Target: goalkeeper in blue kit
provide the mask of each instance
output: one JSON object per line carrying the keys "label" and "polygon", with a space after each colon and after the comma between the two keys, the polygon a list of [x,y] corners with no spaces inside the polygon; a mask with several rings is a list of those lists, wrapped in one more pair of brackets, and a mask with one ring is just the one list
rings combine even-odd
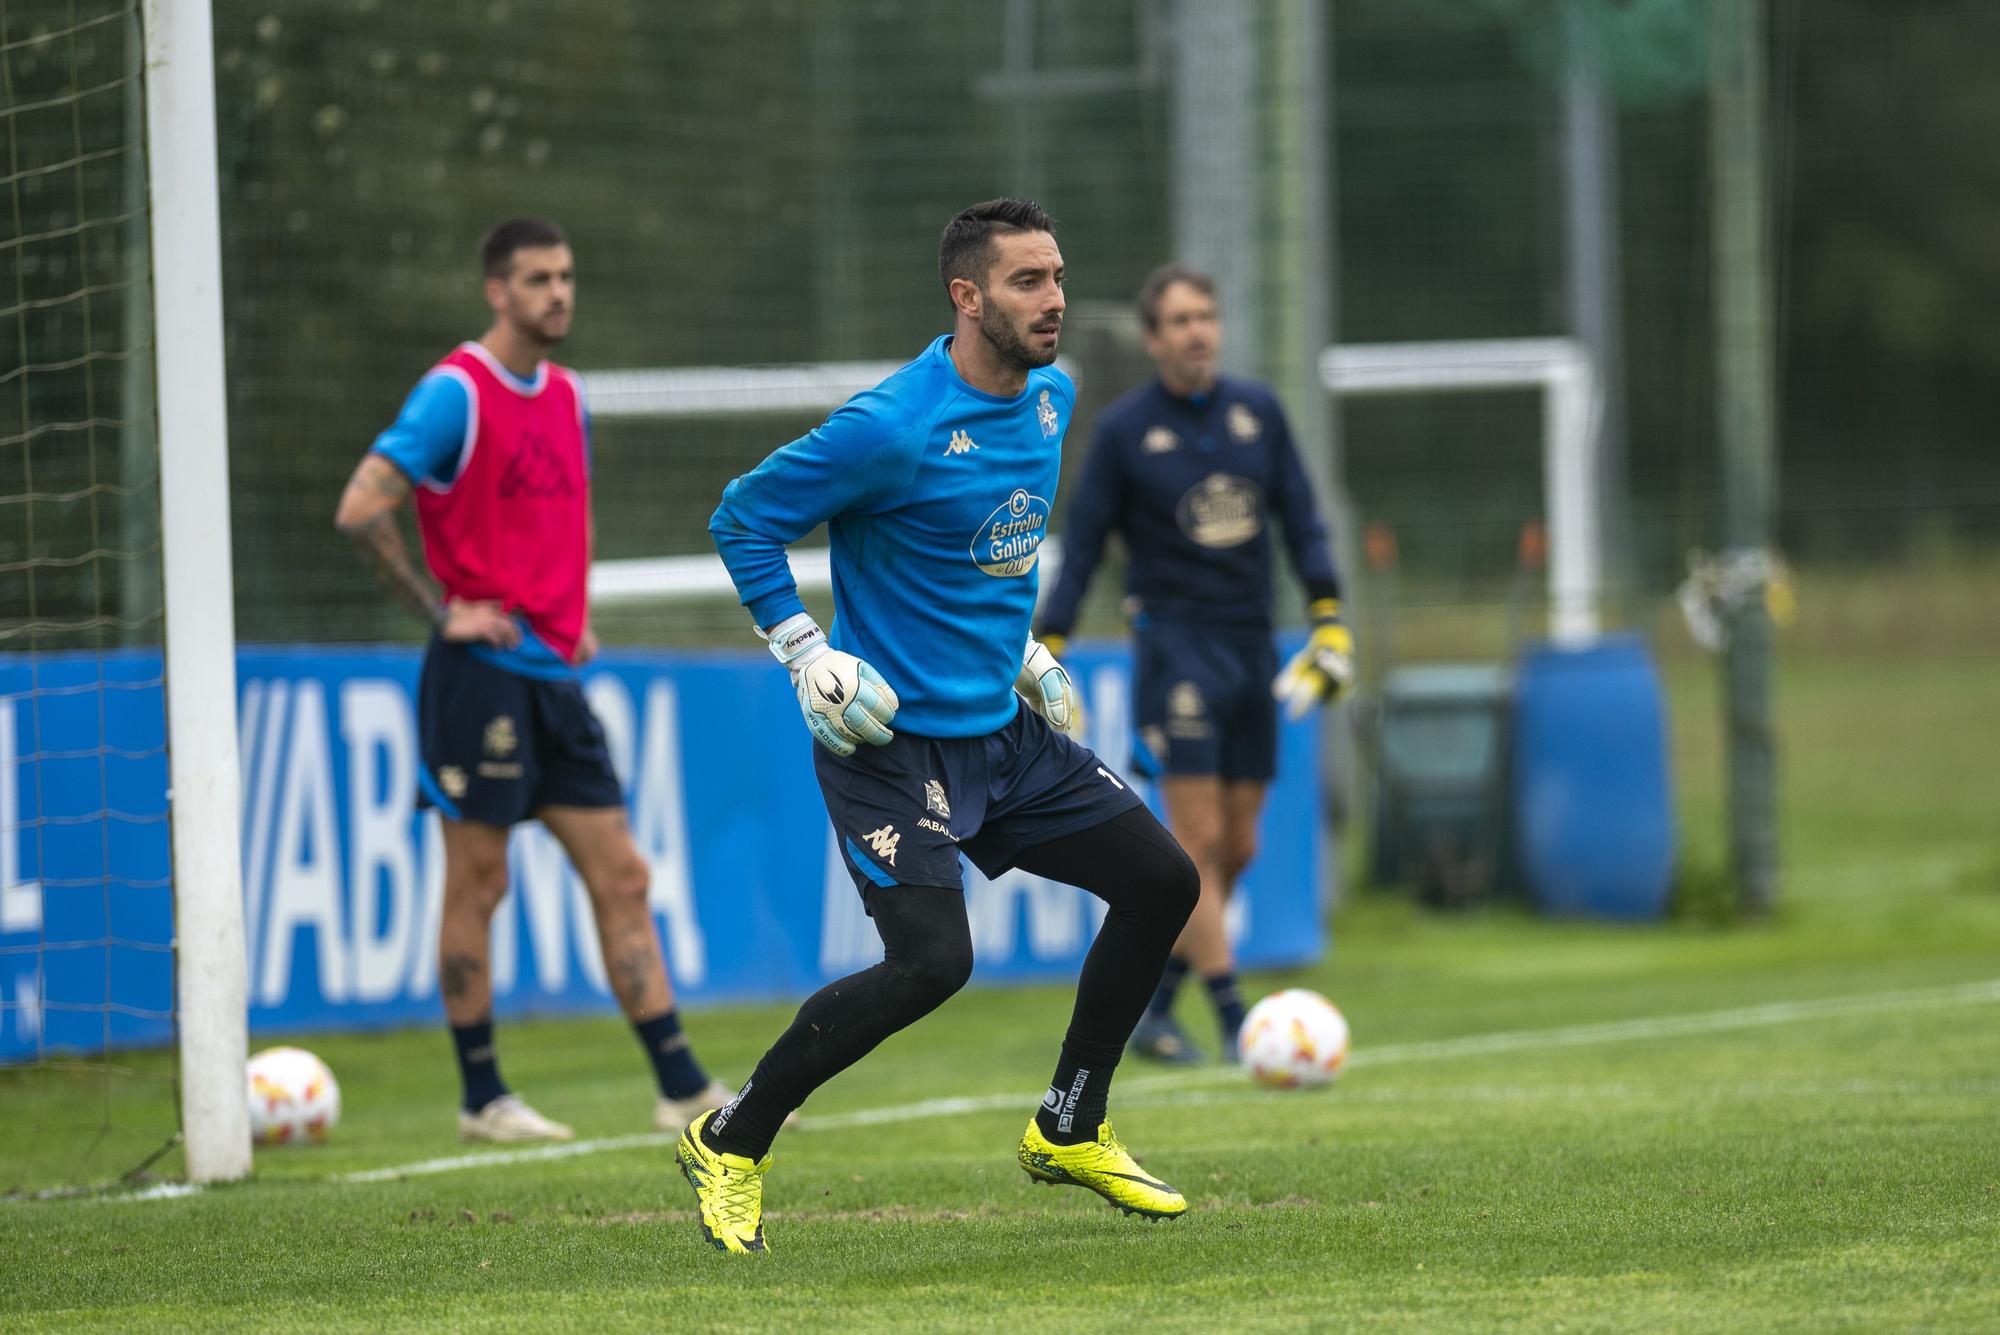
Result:
{"label": "goalkeeper in blue kit", "polygon": [[[676,1156],[699,1201],[703,1236],[726,1252],[763,1252],[762,1191],[771,1145],[785,1118],[817,1088],[962,988],[974,964],[959,857],[993,877],[1013,867],[1078,886],[1108,903],[1108,913],[1081,969],[1074,1009],[1049,1088],[1017,1147],[1017,1161],[1035,1181],[1085,1186],[1129,1214],[1171,1219],[1187,1209],[1182,1194],[1141,1169],[1114,1135],[1106,1111],[1110,1079],[1200,892],[1195,865],[1117,774],[1077,740],[1082,710],[1057,658],[1028,635],[1074,387],[1054,362],[1064,314],[1064,269],[1051,218],[1033,202],[1001,198],[971,207],[950,220],[939,244],[939,267],[955,322],[918,357],[727,487],[710,529],[746,609],[791,679],[808,729],[819,783],[845,864],[885,946],[883,962],[831,984],[807,1000],[732,1101],[693,1120],[680,1139]],[[836,618],[829,633],[805,611],[784,550],[823,521],[829,526]]]}
{"label": "goalkeeper in blue kit", "polygon": [[[1110,531],[1121,533],[1129,554],[1127,601],[1135,625],[1135,769],[1159,780],[1173,830],[1201,872],[1201,898],[1132,1043],[1141,1055],[1180,1063],[1201,1057],[1171,1015],[1176,990],[1188,971],[1200,974],[1218,1017],[1224,1060],[1233,1060],[1245,1013],[1223,911],[1234,885],[1253,858],[1268,785],[1275,773],[1278,703],[1295,718],[1342,693],[1352,681],[1352,639],[1340,616],[1340,591],[1321,520],[1280,404],[1266,385],[1218,374],[1221,328],[1213,280],[1183,265],[1165,265],[1147,277],[1137,303],[1156,377],[1112,403],[1102,415],[1067,517],[1061,574],[1038,619],[1038,639],[1059,656]],[[1307,595],[1312,626],[1308,644],[1279,670],[1272,641],[1272,518],[1281,523],[1287,552]]]}

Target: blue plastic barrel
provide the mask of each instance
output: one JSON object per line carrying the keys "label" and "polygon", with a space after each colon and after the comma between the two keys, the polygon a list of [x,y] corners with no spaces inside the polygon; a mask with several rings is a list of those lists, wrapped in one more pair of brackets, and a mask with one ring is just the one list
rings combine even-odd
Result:
{"label": "blue plastic barrel", "polygon": [[1673,821],[1663,702],[1658,676],[1642,638],[1617,634],[1577,649],[1546,644],[1527,653],[1517,674],[1513,769],[1520,867],[1530,891],[1545,912],[1636,919],[1659,917],[1666,904],[1673,871]]}

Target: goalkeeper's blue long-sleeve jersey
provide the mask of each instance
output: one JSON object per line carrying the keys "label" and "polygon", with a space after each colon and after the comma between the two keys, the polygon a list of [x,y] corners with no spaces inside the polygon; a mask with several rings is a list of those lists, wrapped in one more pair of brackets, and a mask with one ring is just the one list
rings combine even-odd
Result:
{"label": "goalkeeper's blue long-sleeve jersey", "polygon": [[1339,587],[1323,523],[1280,405],[1273,391],[1256,382],[1224,376],[1210,393],[1193,399],[1175,396],[1156,377],[1112,403],[1101,415],[1065,521],[1061,572],[1037,623],[1050,633],[1068,634],[1109,532],[1120,531],[1129,552],[1128,593],[1144,617],[1205,625],[1269,625],[1274,551],[1269,520],[1279,519],[1290,558],[1310,599],[1339,597]]}
{"label": "goalkeeper's blue long-sleeve jersey", "polygon": [[873,664],[899,696],[895,729],[933,737],[978,737],[1007,725],[1018,709],[1014,688],[1039,588],[1038,549],[1047,533],[1059,475],[1061,441],[1074,407],[1074,384],[1054,366],[1031,371],[1024,392],[1007,399],[983,393],[962,380],[950,359],[948,334],[876,387],[854,396],[817,429],[774,452],[753,471],[729,483],[709,528],[744,605],[765,629],[804,610],[784,550],[823,521],[829,524],[835,613],[831,645]]}

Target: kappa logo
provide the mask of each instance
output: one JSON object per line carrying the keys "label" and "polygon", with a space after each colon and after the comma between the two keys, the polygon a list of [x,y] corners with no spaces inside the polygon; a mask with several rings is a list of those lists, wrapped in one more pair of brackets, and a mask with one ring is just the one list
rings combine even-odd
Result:
{"label": "kappa logo", "polygon": [[572,496],[576,493],[575,467],[555,442],[539,431],[530,429],[520,433],[513,453],[507,459],[498,487],[502,499],[524,498],[541,499]]}
{"label": "kappa logo", "polygon": [[1059,430],[1059,417],[1051,401],[1050,391],[1045,389],[1040,394],[1036,411],[1041,430],[1045,438],[1057,435]]}
{"label": "kappa logo", "polygon": [[863,836],[872,851],[889,865],[894,867],[901,837],[900,833],[896,832],[893,825],[886,825],[878,829],[867,833]]}
{"label": "kappa logo", "polygon": [[1173,451],[1181,444],[1180,437],[1168,427],[1157,425],[1148,430],[1141,439],[1142,452],[1148,455],[1161,454]]}
{"label": "kappa logo", "polygon": [[959,455],[978,450],[980,448],[964,430],[957,430],[953,432],[945,451],[946,456]]}
{"label": "kappa logo", "polygon": [[926,806],[928,810],[947,820],[951,818],[951,810],[945,791],[940,782],[934,779],[927,779],[925,783],[924,791]]}
{"label": "kappa logo", "polygon": [[487,756],[504,758],[518,747],[518,739],[514,722],[511,716],[503,714],[492,719],[484,730],[484,748]]}
{"label": "kappa logo", "polygon": [[438,779],[440,786],[448,797],[456,799],[464,796],[468,787],[467,775],[462,768],[454,766],[443,766],[438,772]]}

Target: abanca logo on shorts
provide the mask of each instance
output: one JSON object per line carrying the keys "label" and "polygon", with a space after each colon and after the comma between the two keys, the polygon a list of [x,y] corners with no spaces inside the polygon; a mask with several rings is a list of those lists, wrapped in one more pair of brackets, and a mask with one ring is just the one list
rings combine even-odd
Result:
{"label": "abanca logo on shorts", "polygon": [[969,549],[971,557],[983,572],[996,577],[1023,576],[1037,564],[1039,547],[1046,535],[1050,512],[1049,501],[1017,488],[1004,504],[995,510],[977,531]]}

